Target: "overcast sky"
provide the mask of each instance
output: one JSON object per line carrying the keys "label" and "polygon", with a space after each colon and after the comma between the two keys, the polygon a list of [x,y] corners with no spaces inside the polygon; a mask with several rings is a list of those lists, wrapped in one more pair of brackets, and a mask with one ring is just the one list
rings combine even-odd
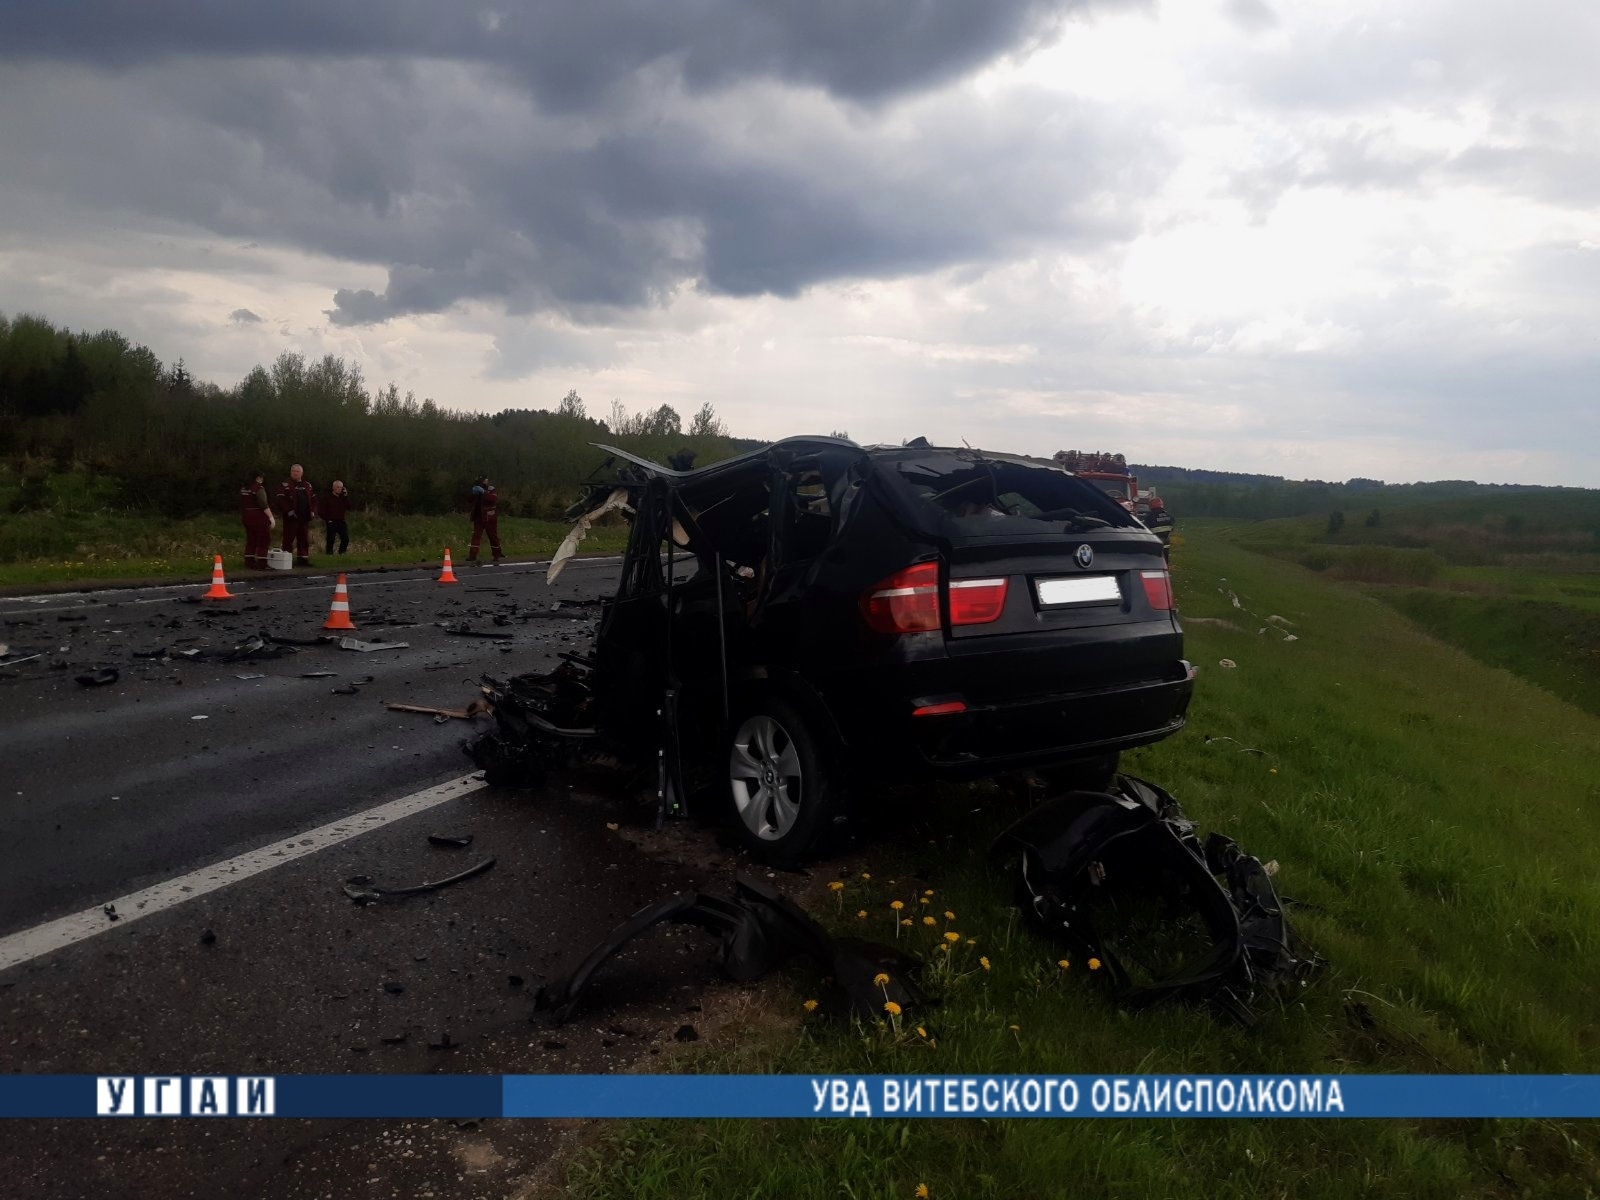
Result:
{"label": "overcast sky", "polygon": [[9,6],[0,40],[0,312],[35,312],[78,328],[114,327],[224,386],[285,350],[345,355],[368,376],[458,408],[549,407],[575,387],[593,412],[712,402],[738,434],[766,437],[844,429],[861,442],[927,437],[1006,450],[1121,449],[1133,460],[1320,478],[1458,479],[1600,485],[1600,6],[1589,0],[983,0],[590,0],[567,3],[306,0],[243,6],[205,0],[63,0]]}

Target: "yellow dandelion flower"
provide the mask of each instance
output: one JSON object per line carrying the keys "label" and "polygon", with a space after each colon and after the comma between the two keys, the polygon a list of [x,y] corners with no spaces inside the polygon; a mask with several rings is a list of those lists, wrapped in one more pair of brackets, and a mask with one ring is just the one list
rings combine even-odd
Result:
{"label": "yellow dandelion flower", "polygon": [[1057,962],[1058,967],[1064,971],[1070,969],[1071,964],[1069,960],[1063,958]]}
{"label": "yellow dandelion flower", "polygon": [[976,946],[977,942],[977,938],[967,938],[964,943],[970,946]]}
{"label": "yellow dandelion flower", "polygon": [[856,913],[857,919],[865,920],[869,915],[867,910],[858,910],[857,915]]}
{"label": "yellow dandelion flower", "polygon": [[828,888],[832,891],[837,892],[844,890],[845,884],[841,881],[833,881],[828,884]]}
{"label": "yellow dandelion flower", "polygon": [[921,1026],[917,1026],[916,1032],[919,1037],[926,1039],[928,1036],[927,1030]]}
{"label": "yellow dandelion flower", "polygon": [[881,972],[875,975],[872,982],[874,986],[882,987],[888,984],[890,978],[888,974]]}
{"label": "yellow dandelion flower", "polygon": [[929,897],[933,896],[935,893],[933,889],[928,889],[924,891],[923,895]]}
{"label": "yellow dandelion flower", "polygon": [[898,899],[890,902],[890,906],[892,910],[899,911],[904,908],[904,903]]}
{"label": "yellow dandelion flower", "polygon": [[919,904],[926,906],[930,903],[929,897],[924,896],[919,898]]}
{"label": "yellow dandelion flower", "polygon": [[944,915],[945,919],[951,921],[956,920],[956,915],[953,911],[945,910]]}
{"label": "yellow dandelion flower", "polygon": [[953,943],[957,942],[961,940],[961,936],[958,932],[952,931],[948,931],[943,935],[946,942]]}
{"label": "yellow dandelion flower", "polygon": [[1020,1026],[1016,1024],[1012,1024],[1008,1026],[1008,1030],[1014,1033],[1020,1032]]}
{"label": "yellow dandelion flower", "polygon": [[804,1009],[808,1014],[813,1012],[819,1007],[819,1002],[815,999],[807,999],[803,1004]]}
{"label": "yellow dandelion flower", "polygon": [[901,1015],[902,1009],[900,1005],[893,1001],[886,1001],[883,1007],[884,1011],[891,1016],[896,1016]]}
{"label": "yellow dandelion flower", "polygon": [[937,944],[936,949],[942,952],[948,952],[949,946],[947,943],[941,942]]}
{"label": "yellow dandelion flower", "polygon": [[983,970],[987,971],[991,970],[991,962],[987,956],[981,956],[979,960],[980,965]]}
{"label": "yellow dandelion flower", "polygon": [[1278,772],[1276,768],[1269,768],[1269,773],[1276,775]]}
{"label": "yellow dandelion flower", "polygon": [[922,919],[922,923],[926,926],[933,926],[937,924],[936,920],[931,916],[924,916]]}
{"label": "yellow dandelion flower", "polygon": [[1088,961],[1088,966],[1091,971],[1100,969],[1102,965],[1101,960],[1095,957],[1091,957]]}
{"label": "yellow dandelion flower", "polygon": [[870,881],[872,877],[870,873],[863,872],[861,875],[861,879],[864,881]]}
{"label": "yellow dandelion flower", "polygon": [[911,927],[913,923],[910,918],[905,918],[900,921],[900,925],[906,927]]}
{"label": "yellow dandelion flower", "polygon": [[928,1200],[930,1193],[928,1186],[924,1183],[919,1183],[914,1193],[915,1200]]}

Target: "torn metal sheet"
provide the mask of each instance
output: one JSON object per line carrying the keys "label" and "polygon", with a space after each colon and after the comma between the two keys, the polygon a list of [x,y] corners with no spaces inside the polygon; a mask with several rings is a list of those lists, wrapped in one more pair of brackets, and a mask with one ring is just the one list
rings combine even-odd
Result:
{"label": "torn metal sheet", "polygon": [[474,877],[492,868],[497,860],[491,857],[483,860],[462,871],[443,879],[394,889],[375,885],[368,875],[356,875],[347,879],[342,889],[356,904],[361,905],[435,891]]}
{"label": "torn metal sheet", "polygon": [[1267,869],[1229,838],[1212,832],[1202,843],[1176,800],[1154,784],[1123,774],[1106,793],[1076,792],[1045,802],[1001,834],[994,846],[999,853],[1016,854],[1028,914],[1046,933],[1075,952],[1079,961],[1098,959],[1122,1003],[1139,1010],[1170,1000],[1209,1002],[1247,1027],[1256,1021],[1255,1002],[1294,995],[1321,964],[1291,928]]}
{"label": "torn metal sheet", "polygon": [[554,555],[547,570],[547,583],[553,583],[561,573],[567,561],[575,555],[579,545],[586,536],[592,525],[610,512],[617,511],[632,513],[627,489],[619,487],[612,490],[603,502],[580,516]]}
{"label": "torn metal sheet", "polygon": [[339,649],[366,653],[409,648],[409,642],[369,642],[349,637],[339,638],[336,644]]}
{"label": "torn metal sheet", "polygon": [[[693,892],[672,896],[640,910],[613,931],[562,977],[538,989],[535,1008],[549,1012],[553,1025],[569,1020],[600,967],[641,934],[660,923],[690,924],[705,929],[720,938],[719,965],[736,982],[755,980],[795,957],[809,958],[823,975],[824,998],[831,1010],[866,1019],[881,1017],[886,1002],[892,1001],[904,1010],[927,1004],[927,996],[918,983],[922,962],[891,947],[851,938],[834,938],[798,906],[766,884],[740,872],[733,900]],[[887,975],[886,983],[874,982]]]}

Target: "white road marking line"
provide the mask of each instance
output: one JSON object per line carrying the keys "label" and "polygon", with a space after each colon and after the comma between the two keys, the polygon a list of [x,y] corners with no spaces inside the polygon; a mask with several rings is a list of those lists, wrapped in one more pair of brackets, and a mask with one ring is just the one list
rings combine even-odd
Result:
{"label": "white road marking line", "polygon": [[113,922],[100,905],[0,938],[0,972],[91,937],[126,927],[139,919],[170,908],[452,800],[483,789],[488,785],[470,774],[341,819],[111,901],[119,919]]}
{"label": "white road marking line", "polygon": [[[130,592],[171,591],[194,591],[200,584],[186,583],[135,588],[104,589],[90,593],[61,593],[30,597],[12,597],[9,602],[31,604],[34,608],[0,612],[0,618],[32,616],[41,611],[51,611],[41,607],[53,601],[75,601],[67,608],[90,608],[102,603],[102,598]],[[230,582],[230,588],[240,588],[235,594],[241,597],[324,590],[332,586],[337,573],[324,576],[299,576],[303,579],[326,580],[308,586],[251,588],[249,583],[266,581],[253,578],[243,583]],[[422,577],[374,578],[359,577],[346,585],[351,588],[437,582],[430,574]],[[529,573],[513,569],[519,567],[535,568],[549,565],[547,559],[521,563],[514,563],[491,569],[503,575]],[[585,565],[597,565],[620,561],[620,554],[569,560],[568,569]],[[129,600],[129,604],[174,603],[180,597],[158,596]],[[472,579],[492,580],[495,576],[473,573]],[[363,576],[377,572],[362,572]]]}

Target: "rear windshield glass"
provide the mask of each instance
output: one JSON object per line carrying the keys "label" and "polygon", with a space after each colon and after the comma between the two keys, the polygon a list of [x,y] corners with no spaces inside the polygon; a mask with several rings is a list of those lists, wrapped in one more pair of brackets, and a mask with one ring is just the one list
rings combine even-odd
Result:
{"label": "rear windshield glass", "polygon": [[1136,526],[1135,518],[1095,486],[1055,468],[951,455],[895,462],[891,471],[921,502],[937,510],[963,534],[1040,532],[1042,525],[1079,532],[1095,528]]}

